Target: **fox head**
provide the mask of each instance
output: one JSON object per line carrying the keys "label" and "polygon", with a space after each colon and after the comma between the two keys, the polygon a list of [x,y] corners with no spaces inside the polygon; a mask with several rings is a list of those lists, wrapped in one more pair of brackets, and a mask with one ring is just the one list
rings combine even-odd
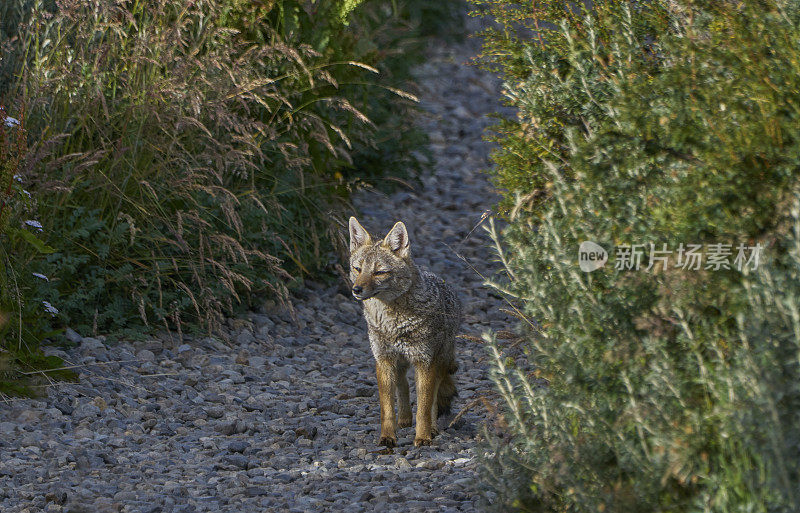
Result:
{"label": "fox head", "polygon": [[416,270],[410,255],[408,233],[403,222],[397,222],[382,241],[373,242],[369,234],[359,223],[354,216],[349,220],[350,242],[350,277],[353,284],[352,291],[354,297],[359,300],[365,300],[374,297],[386,302],[390,302],[408,291],[413,283]]}

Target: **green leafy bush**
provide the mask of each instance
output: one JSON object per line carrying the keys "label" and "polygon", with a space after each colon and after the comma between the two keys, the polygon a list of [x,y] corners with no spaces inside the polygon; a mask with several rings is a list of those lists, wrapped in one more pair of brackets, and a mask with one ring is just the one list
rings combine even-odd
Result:
{"label": "green leafy bush", "polygon": [[419,30],[403,9],[388,1],[328,2],[203,0],[189,3],[172,0],[61,2],[56,5],[36,0],[18,0],[2,5],[3,12],[20,23],[4,26],[2,77],[14,76],[16,81],[0,84],[0,95],[23,97],[29,105],[28,130],[42,158],[33,175],[48,244],[57,249],[41,265],[54,271],[46,300],[59,305],[60,319],[84,333],[109,332],[136,335],[144,327],[178,329],[184,324],[214,329],[225,314],[264,292],[285,303],[290,284],[325,264],[337,213],[344,208],[349,191],[367,181],[378,182],[389,174],[407,175],[419,166],[412,152],[421,142],[420,135],[409,128],[410,95],[402,92],[413,59],[406,52]]}
{"label": "green leafy bush", "polygon": [[[800,498],[800,417],[800,347],[797,281],[800,268],[797,170],[800,165],[798,49],[794,42],[800,34],[800,5],[795,2],[600,2],[590,11],[565,2],[492,2],[489,6],[506,27],[490,34],[485,58],[505,74],[507,99],[519,109],[519,118],[505,121],[496,137],[504,145],[495,155],[498,183],[506,187],[507,226],[501,239],[509,279],[496,285],[518,300],[530,324],[526,333],[529,358],[509,361],[494,343],[494,378],[503,399],[508,438],[490,437],[484,473],[503,510],[538,511],[761,511],[797,511]],[[679,245],[730,244],[729,268],[714,269],[706,260],[698,271],[676,267]],[[604,268],[588,274],[578,268],[578,246],[592,240],[609,251],[611,260]],[[738,245],[765,247],[758,269],[740,271],[734,263]],[[620,268],[622,247],[645,244],[639,271]],[[650,257],[650,244],[674,251],[666,268]]]}
{"label": "green leafy bush", "polygon": [[52,377],[70,377],[71,374],[52,370],[62,366],[63,362],[58,357],[46,357],[39,349],[40,340],[51,334],[47,320],[58,313],[58,308],[43,299],[49,280],[47,276],[35,271],[43,256],[54,251],[42,242],[38,233],[41,229],[32,195],[23,186],[32,157],[28,151],[23,120],[12,117],[0,106],[0,398],[7,394],[33,394],[38,383]]}

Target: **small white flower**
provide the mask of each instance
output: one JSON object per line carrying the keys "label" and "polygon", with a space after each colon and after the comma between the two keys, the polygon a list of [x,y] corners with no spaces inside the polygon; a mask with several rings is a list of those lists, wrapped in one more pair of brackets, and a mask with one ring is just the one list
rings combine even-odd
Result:
{"label": "small white flower", "polygon": [[52,315],[53,316],[54,316],[60,313],[59,312],[57,308],[56,308],[51,304],[47,301],[41,301],[44,306],[46,311]]}
{"label": "small white flower", "polygon": [[40,273],[32,273],[33,276],[44,280],[48,282],[50,282],[49,281],[48,277]]}
{"label": "small white flower", "polygon": [[30,192],[26,190],[23,189],[22,192],[30,199],[32,197]]}
{"label": "small white flower", "polygon": [[16,119],[8,116],[6,116],[5,120],[5,124],[7,127],[11,127],[18,126],[20,121]]}
{"label": "small white flower", "polygon": [[14,175],[13,177],[17,182],[22,183],[23,181],[22,177],[19,175]]}
{"label": "small white flower", "polygon": [[42,227],[41,223],[35,220],[26,220],[25,223],[28,226],[35,228],[40,232],[42,231]]}

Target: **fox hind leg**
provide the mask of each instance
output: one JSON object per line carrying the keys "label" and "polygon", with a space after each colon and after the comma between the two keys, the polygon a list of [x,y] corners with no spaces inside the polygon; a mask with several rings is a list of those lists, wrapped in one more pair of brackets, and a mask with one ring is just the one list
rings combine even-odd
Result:
{"label": "fox hind leg", "polygon": [[437,401],[437,410],[438,416],[446,415],[451,412],[453,398],[458,395],[451,373],[447,370],[443,370],[441,373],[441,378],[436,399]]}
{"label": "fox hind leg", "polygon": [[397,365],[396,380],[395,379],[398,402],[398,420],[397,425],[402,428],[411,426],[413,420],[409,392],[409,386],[407,378],[408,362],[402,362]]}

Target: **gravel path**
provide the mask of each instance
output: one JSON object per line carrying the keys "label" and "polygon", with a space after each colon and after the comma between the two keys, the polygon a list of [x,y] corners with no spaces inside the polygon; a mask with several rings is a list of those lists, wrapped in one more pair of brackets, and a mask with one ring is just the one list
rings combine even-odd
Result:
{"label": "gravel path", "polygon": [[[79,366],[80,384],[58,384],[45,400],[17,400],[0,406],[0,512],[83,512],[440,511],[480,511],[477,489],[475,450],[486,415],[482,406],[473,406],[450,428],[454,415],[490,388],[484,348],[472,340],[459,340],[457,384],[460,395],[450,416],[439,421],[443,431],[430,447],[413,447],[413,427],[398,430],[399,447],[390,453],[377,446],[379,411],[373,361],[359,304],[336,287],[311,283],[294,298],[299,322],[295,325],[286,312],[271,311],[229,321],[232,345],[208,338],[181,344],[162,340],[106,346],[103,339],[85,338],[69,352],[50,350]],[[475,40],[431,50],[430,59],[417,70],[425,116],[419,121],[431,136],[435,173],[424,178],[424,187],[387,196],[362,192],[355,200],[361,222],[372,234],[383,236],[397,219],[407,224],[416,260],[441,275],[458,290],[465,305],[464,333],[477,336],[487,328],[504,329],[510,323],[476,273],[455,254],[462,255],[485,273],[493,257],[482,229],[472,230],[496,200],[481,170],[487,166],[488,144],[481,140],[487,113],[497,111],[498,85],[491,77],[466,63],[476,50]]]}

